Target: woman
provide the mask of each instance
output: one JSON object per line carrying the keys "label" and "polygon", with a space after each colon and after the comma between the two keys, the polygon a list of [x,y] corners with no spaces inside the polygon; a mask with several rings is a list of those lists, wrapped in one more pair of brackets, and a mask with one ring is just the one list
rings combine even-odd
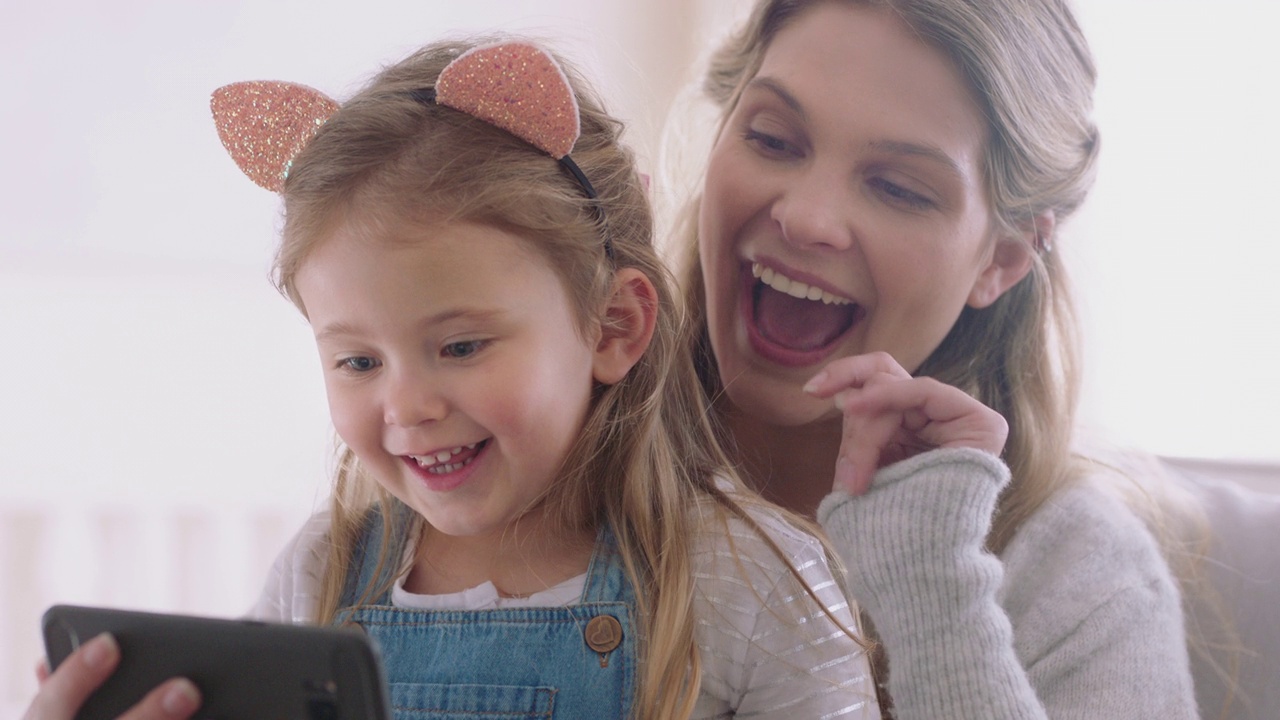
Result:
{"label": "woman", "polygon": [[1072,313],[1054,230],[1082,203],[1091,183],[1099,138],[1090,116],[1094,70],[1088,48],[1068,8],[1057,0],[760,0],[748,24],[716,53],[704,87],[721,110],[721,127],[709,159],[703,191],[684,213],[687,295],[697,323],[692,349],[744,470],[767,496],[791,509],[816,515],[843,553],[855,595],[885,648],[889,700],[900,718],[981,717],[1196,717],[1178,593],[1156,544],[1139,519],[1070,453],[1078,371]]}

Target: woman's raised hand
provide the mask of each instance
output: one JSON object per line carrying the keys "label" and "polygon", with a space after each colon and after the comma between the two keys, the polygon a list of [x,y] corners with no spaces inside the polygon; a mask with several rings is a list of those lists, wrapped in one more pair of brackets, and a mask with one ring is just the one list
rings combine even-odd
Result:
{"label": "woman's raised hand", "polygon": [[877,352],[841,358],[830,363],[805,385],[805,390],[816,397],[833,399],[843,414],[842,440],[835,471],[835,488],[857,495],[867,492],[877,469],[934,448],[971,447],[1000,455],[1007,437],[1008,425],[1001,415],[959,389],[933,379],[913,377],[887,353]]}
{"label": "woman's raised hand", "polygon": [[[102,684],[114,671],[120,660],[119,646],[110,635],[102,634],[87,642],[73,653],[51,674],[44,663],[36,670],[41,687],[24,715],[22,720],[72,720],[90,694]],[[176,678],[161,683],[118,720],[180,720],[191,717],[200,705],[199,691],[190,681],[182,678]]]}

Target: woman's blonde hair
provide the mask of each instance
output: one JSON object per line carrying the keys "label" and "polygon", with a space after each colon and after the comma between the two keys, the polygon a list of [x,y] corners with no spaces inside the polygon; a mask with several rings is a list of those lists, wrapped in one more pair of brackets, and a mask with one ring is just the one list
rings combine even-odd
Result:
{"label": "woman's blonde hair", "polygon": [[[721,110],[721,123],[731,114],[745,86],[756,73],[773,38],[798,15],[818,3],[841,2],[884,9],[951,58],[967,81],[988,125],[984,157],[986,195],[999,230],[1019,234],[1045,212],[1062,221],[1082,203],[1092,183],[1099,142],[1091,114],[1095,70],[1085,39],[1065,3],[1049,0],[761,0],[745,25],[713,54],[702,89]],[[917,371],[964,389],[1005,417],[1010,427],[1005,457],[1015,481],[1001,499],[987,545],[997,552],[1006,545],[1021,524],[1067,479],[1079,380],[1076,322],[1065,267],[1057,251],[1036,252],[1031,273],[993,304],[983,310],[966,307],[948,335]],[[676,226],[683,239],[683,289],[699,332],[694,334],[699,370],[713,398],[722,390],[706,332],[702,281],[697,249],[696,220],[702,197],[695,195]],[[1048,247],[1053,238],[1039,238]]]}
{"label": "woman's blonde hair", "polygon": [[[528,241],[562,279],[585,338],[588,325],[604,320],[616,268],[637,268],[650,278],[657,292],[656,327],[648,349],[622,382],[595,388],[587,420],[566,461],[560,478],[539,501],[561,529],[580,531],[610,525],[638,599],[644,665],[636,710],[636,717],[687,717],[691,711],[701,682],[691,606],[693,583],[689,549],[695,529],[692,508],[706,499],[760,531],[738,502],[753,502],[717,487],[717,478],[741,489],[713,435],[700,386],[680,335],[680,317],[669,274],[652,246],[653,217],[631,153],[620,141],[621,124],[610,117],[568,65],[562,62],[580,104],[581,136],[570,154],[599,195],[595,200],[550,156],[508,133],[468,114],[412,97],[415,92],[431,88],[444,67],[476,42],[444,42],[431,45],[381,72],[326,123],[293,162],[284,186],[285,225],[275,264],[275,283],[306,314],[294,278],[311,253],[342,223],[473,223],[502,228]],[[388,540],[418,531],[424,521],[381,490],[349,449],[342,449],[333,492],[331,540],[318,621],[333,622],[363,521],[372,507],[380,505],[385,522],[379,577],[394,578],[402,561]],[[362,603],[385,590],[365,587]],[[397,518],[407,518],[408,527],[393,527]]]}
{"label": "woman's blonde hair", "polygon": [[[703,82],[703,93],[719,108],[722,128],[748,82],[754,77],[774,36],[807,9],[820,3],[841,2],[890,12],[919,37],[950,58],[965,80],[987,123],[983,160],[985,193],[998,231],[1015,234],[1037,229],[1035,219],[1051,214],[1059,226],[1079,208],[1093,185],[1100,137],[1092,116],[1096,68],[1086,40],[1066,0],[759,0],[747,22],[717,49]],[[1053,237],[1037,237],[1031,272],[993,304],[981,309],[966,307],[946,337],[916,372],[962,388],[1007,419],[1010,431],[1004,457],[1013,481],[1001,497],[986,544],[998,554],[1044,502],[1062,487],[1109,464],[1090,453],[1080,454],[1074,436],[1080,379],[1080,340],[1067,269]],[[1194,592],[1211,608],[1204,620],[1230,639],[1235,634],[1199,567],[1208,532],[1192,530],[1180,538],[1171,528],[1174,515],[1185,528],[1198,524],[1193,511],[1164,509],[1166,502],[1130,488],[1124,494],[1155,535],[1185,592]],[[679,216],[676,230],[683,255],[681,278],[694,329],[690,336],[699,372],[711,397],[718,397],[722,389],[707,333],[696,223],[702,197],[695,195]],[[1191,650],[1209,657],[1198,633],[1191,633]],[[1230,682],[1235,670],[1210,661]]]}

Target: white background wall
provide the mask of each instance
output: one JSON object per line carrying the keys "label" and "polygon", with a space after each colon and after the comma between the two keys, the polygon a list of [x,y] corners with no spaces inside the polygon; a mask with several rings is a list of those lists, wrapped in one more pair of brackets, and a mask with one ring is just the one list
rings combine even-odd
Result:
{"label": "white background wall", "polygon": [[[8,361],[0,372],[0,717],[15,716],[34,686],[38,615],[51,602],[85,602],[230,615],[246,608],[275,549],[326,492],[331,438],[309,332],[292,308],[269,288],[267,270],[278,222],[275,197],[246,181],[222,150],[207,111],[208,92],[221,84],[242,79],[289,79],[345,98],[377,68],[444,32],[533,28],[588,69],[616,112],[632,122],[632,139],[651,168],[659,124],[691,58],[743,4],[734,0],[564,0],[558,2],[377,0],[360,4],[298,0],[193,2],[57,0],[0,5],[0,356]],[[1167,455],[1277,460],[1280,348],[1280,236],[1272,218],[1279,190],[1280,146],[1272,109],[1280,105],[1280,54],[1273,36],[1280,12],[1267,1],[1079,0],[1078,7],[1101,67],[1097,114],[1104,133],[1098,190],[1059,244],[1077,265],[1089,350],[1087,418],[1109,436]]]}

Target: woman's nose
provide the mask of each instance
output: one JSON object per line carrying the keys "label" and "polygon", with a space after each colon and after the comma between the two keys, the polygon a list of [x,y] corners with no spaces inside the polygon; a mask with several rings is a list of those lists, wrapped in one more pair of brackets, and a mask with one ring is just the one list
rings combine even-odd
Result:
{"label": "woman's nose", "polygon": [[448,413],[448,405],[440,389],[439,383],[433,382],[429,374],[424,372],[402,372],[396,373],[386,388],[383,402],[385,423],[390,426],[413,427],[424,423],[442,419]]}
{"label": "woman's nose", "polygon": [[853,231],[850,219],[851,202],[847,179],[823,171],[818,167],[811,167],[801,175],[792,179],[776,200],[771,211],[772,218],[779,226],[786,242],[796,248],[811,248],[824,247],[837,250],[849,249],[853,241]]}

